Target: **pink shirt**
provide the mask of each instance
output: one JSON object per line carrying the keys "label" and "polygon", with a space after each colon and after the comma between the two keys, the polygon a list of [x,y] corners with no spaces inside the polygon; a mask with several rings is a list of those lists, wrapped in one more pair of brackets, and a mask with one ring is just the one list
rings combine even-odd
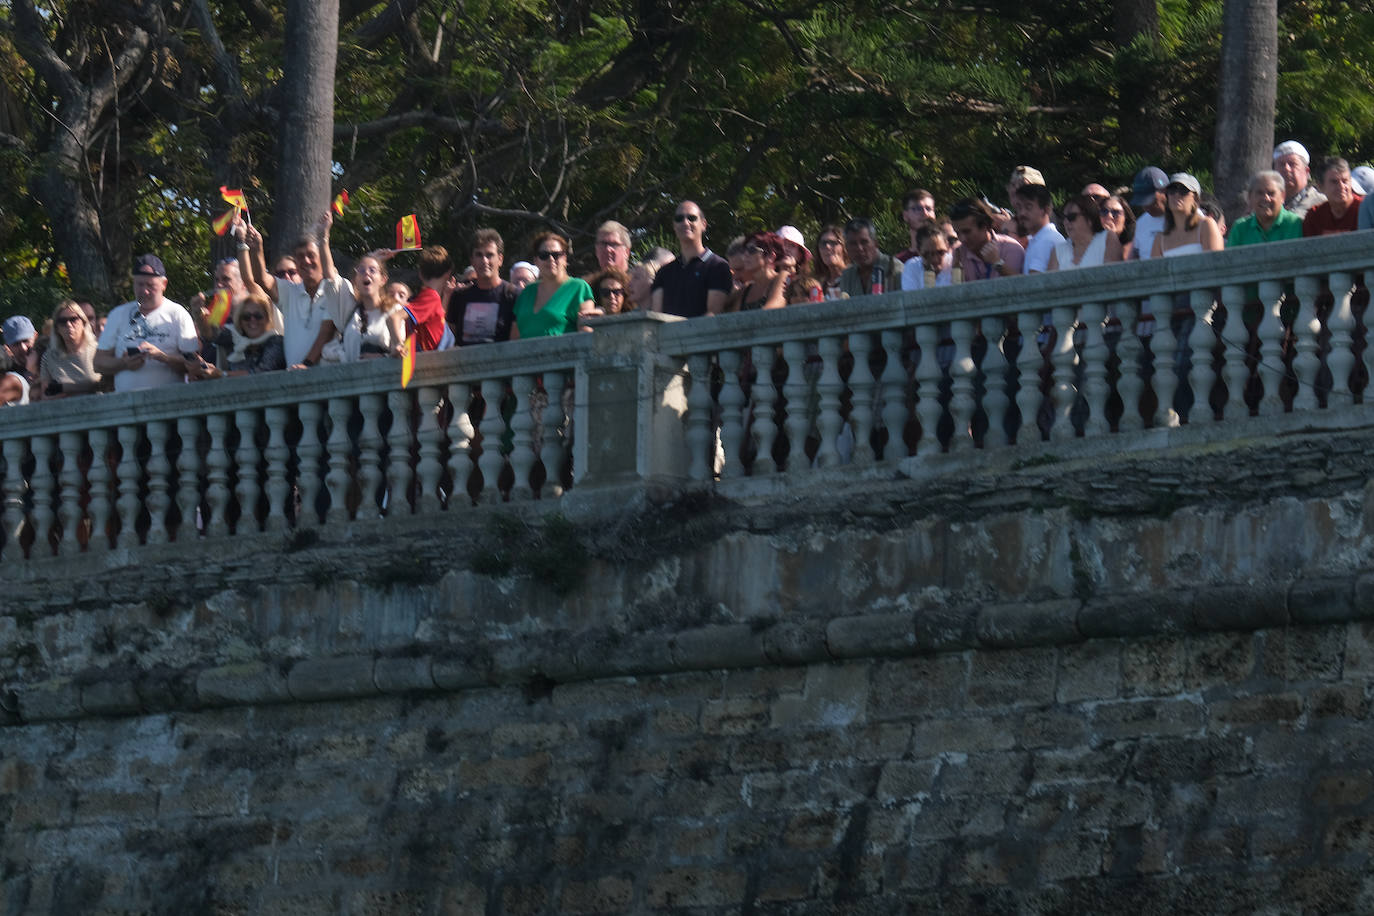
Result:
{"label": "pink shirt", "polygon": [[[962,268],[964,282],[994,278],[1002,276],[992,265],[985,262],[975,253],[968,250],[961,244],[954,252],[955,264]],[[1005,264],[1008,276],[1022,274],[1025,252],[1015,238],[998,233],[993,235],[993,239],[998,245],[1001,257]]]}

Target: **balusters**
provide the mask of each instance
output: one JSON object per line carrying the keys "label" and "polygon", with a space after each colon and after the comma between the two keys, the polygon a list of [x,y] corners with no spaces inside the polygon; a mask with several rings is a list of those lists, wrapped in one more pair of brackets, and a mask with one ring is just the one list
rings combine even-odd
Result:
{"label": "balusters", "polygon": [[227,446],[228,414],[210,414],[205,419],[210,438],[207,460],[208,469],[207,473],[205,533],[207,537],[221,537],[229,533],[226,516],[230,495],[227,483],[230,460]]}
{"label": "balusters", "polygon": [[[410,392],[403,389],[395,389],[387,393],[387,401],[391,415],[391,425],[387,433],[388,459],[385,475],[388,490],[386,512],[388,517],[408,514],[410,494],[414,478],[411,460],[411,423],[412,401]],[[499,417],[499,403],[496,409]],[[488,410],[494,409],[489,403]]]}
{"label": "balusters", "polygon": [[452,408],[452,415],[449,426],[449,469],[452,482],[447,505],[451,509],[456,506],[469,504],[470,498],[467,488],[473,465],[471,454],[473,441],[476,434],[470,413],[471,387],[468,383],[454,383],[448,387],[448,398]]}
{"label": "balusters", "polygon": [[61,526],[61,539],[58,552],[67,557],[80,552],[79,534],[82,519],[81,496],[83,476],[79,467],[86,436],[80,431],[65,431],[59,434],[59,447],[62,460],[60,475],[60,499],[58,515]]}
{"label": "balusters", "polygon": [[1284,409],[1279,387],[1287,373],[1283,359],[1283,328],[1280,313],[1284,297],[1282,284],[1277,280],[1265,280],[1258,283],[1259,293],[1262,308],[1257,333],[1259,344],[1258,371],[1263,390],[1258,411],[1260,416],[1272,416],[1282,413]]}
{"label": "balusters", "polygon": [[1104,333],[1106,309],[1102,303],[1090,302],[1081,307],[1081,319],[1085,326],[1085,340],[1082,354],[1083,372],[1083,391],[1088,410],[1084,425],[1084,437],[1104,435],[1109,432],[1106,409],[1111,389],[1107,381],[1109,352]]}
{"label": "balusters", "polygon": [[1226,311],[1226,322],[1222,330],[1223,354],[1223,369],[1222,376],[1227,389],[1227,399],[1223,414],[1223,419],[1234,419],[1247,417],[1249,412],[1245,400],[1245,390],[1250,378],[1247,363],[1249,335],[1244,322],[1245,289],[1238,285],[1225,285],[1221,291],[1221,301]]}
{"label": "balusters", "polygon": [[1121,327],[1121,333],[1116,345],[1119,369],[1117,388],[1122,404],[1122,414],[1117,428],[1123,432],[1144,429],[1144,419],[1141,412],[1141,399],[1145,384],[1142,358],[1145,351],[1138,334],[1140,307],[1137,301],[1117,301],[1115,308]]}
{"label": "balusters", "polygon": [[445,468],[441,459],[443,431],[439,422],[441,390],[430,385],[419,389],[418,396],[419,422],[417,434],[419,446],[419,457],[417,469],[420,482],[416,499],[416,513],[436,513],[440,508],[440,482]]}
{"label": "balusters", "polygon": [[328,469],[325,479],[329,502],[326,512],[326,521],[332,524],[340,524],[349,520],[348,497],[351,481],[349,470],[352,443],[347,429],[352,413],[352,399],[336,396],[328,401],[329,432],[326,444]]}
{"label": "balusters", "polygon": [[939,386],[941,372],[937,357],[938,335],[936,325],[923,324],[916,327],[915,334],[919,350],[919,361],[916,366],[917,396],[916,411],[921,430],[917,454],[936,454],[941,450],[938,435],[938,426],[942,411],[939,402]]}
{"label": "balusters", "polygon": [[789,370],[783,388],[786,404],[786,416],[784,424],[788,440],[788,453],[786,471],[794,473],[808,469],[808,461],[805,451],[806,441],[811,425],[809,403],[810,385],[806,377],[806,342],[799,340],[788,340],[783,343],[783,354]]}
{"label": "balusters", "polygon": [[498,483],[500,474],[506,464],[500,451],[502,438],[506,430],[505,422],[501,414],[501,402],[505,392],[504,379],[484,379],[481,383],[481,393],[486,406],[480,425],[482,441],[482,452],[478,459],[478,465],[482,475],[482,488],[479,502],[491,504],[499,503],[501,499]]}
{"label": "balusters", "polygon": [[965,451],[973,448],[972,421],[977,405],[974,393],[976,367],[972,358],[973,322],[966,320],[958,320],[950,322],[950,332],[955,348],[954,356],[950,366],[951,382],[951,393],[949,409],[954,424],[949,446],[951,452]]}
{"label": "balusters", "polygon": [[981,368],[984,380],[983,409],[988,423],[984,438],[984,449],[1000,447],[1011,443],[1006,426],[1006,412],[1011,401],[1008,389],[1008,363],[1003,349],[1006,321],[1000,316],[985,316],[980,321],[980,329],[987,345]]}
{"label": "balusters", "polygon": [[532,392],[535,384],[531,375],[518,375],[511,380],[515,397],[515,408],[510,424],[512,436],[512,446],[509,458],[514,478],[510,495],[511,501],[525,501],[533,499],[533,491],[530,480],[535,458],[533,442]]}
{"label": "balusters", "polygon": [[851,410],[849,420],[854,439],[853,462],[860,467],[874,464],[872,438],[875,409],[879,397],[877,381],[870,366],[870,355],[873,345],[873,335],[870,331],[849,335],[850,351],[853,357],[853,365],[848,384],[851,394]]}
{"label": "balusters", "polygon": [[139,545],[136,523],[141,506],[139,498],[139,478],[140,466],[136,454],[139,437],[139,427],[129,424],[118,427],[118,438],[121,449],[121,458],[117,469],[118,479],[118,495],[119,532],[115,543],[121,548],[130,548]]}
{"label": "balusters", "polygon": [[199,452],[198,439],[201,427],[201,418],[197,416],[183,416],[177,420],[177,431],[180,442],[180,449],[177,460],[178,482],[176,501],[180,518],[176,533],[177,542],[187,542],[198,538],[197,517],[200,504],[200,481],[204,470]]}
{"label": "balusters", "polygon": [[713,402],[710,393],[710,359],[705,353],[690,356],[688,361],[691,386],[688,397],[688,412],[685,438],[689,453],[689,476],[691,480],[703,482],[712,478],[713,461],[708,460],[708,450],[713,451],[714,441],[712,415]]}
{"label": "balusters", "polygon": [[1293,360],[1293,371],[1297,378],[1298,388],[1293,400],[1293,411],[1317,409],[1316,382],[1320,367],[1320,358],[1318,354],[1320,323],[1315,310],[1316,301],[1321,291],[1321,280],[1315,276],[1299,276],[1293,281],[1300,306],[1293,327],[1296,340],[1296,354]]}
{"label": "balusters", "polygon": [[93,455],[90,473],[90,497],[89,514],[91,525],[89,547],[90,551],[103,552],[110,548],[109,529],[110,519],[113,508],[111,497],[112,478],[109,463],[109,452],[110,434],[107,428],[95,428],[88,434]]}
{"label": "balusters", "polygon": [[257,512],[261,492],[258,475],[261,456],[257,440],[259,424],[259,412],[255,409],[243,409],[236,412],[235,421],[239,434],[239,441],[235,459],[237,474],[235,497],[238,507],[238,517],[234,532],[238,534],[260,531]]}
{"label": "balusters", "polygon": [[744,476],[744,467],[741,454],[744,438],[744,408],[746,401],[740,382],[739,373],[741,362],[740,352],[734,348],[720,351],[718,358],[724,382],[719,397],[721,412],[720,439],[725,458],[720,475],[722,479],[732,479]]}
{"label": "balusters", "polygon": [[1039,425],[1039,413],[1043,398],[1040,371],[1044,364],[1044,355],[1040,348],[1038,334],[1041,324],[1042,312],[1035,310],[1018,313],[1017,322],[1021,342],[1016,362],[1018,373],[1018,389],[1015,400],[1020,416],[1020,425],[1016,437],[1016,443],[1023,446],[1042,441],[1043,437]]}
{"label": "balusters", "polygon": [[32,508],[31,517],[35,537],[30,547],[30,558],[53,556],[50,538],[56,519],[53,504],[55,481],[51,466],[52,453],[54,448],[53,436],[48,435],[34,435],[29,443],[34,462],[34,470],[29,483],[32,496]]}
{"label": "balusters", "polygon": [[1060,306],[1052,310],[1053,322],[1057,332],[1051,360],[1053,371],[1051,392],[1054,412],[1050,433],[1051,440],[1058,441],[1075,438],[1075,431],[1072,422],[1072,413],[1078,392],[1074,377],[1076,357],[1074,345],[1076,308]]}
{"label": "balusters", "polygon": [[900,329],[882,331],[879,338],[887,359],[881,377],[882,402],[881,415],[887,437],[883,452],[883,463],[894,464],[907,456],[904,438],[906,421],[908,417],[906,399],[907,371],[901,360],[903,334]]}
{"label": "balusters", "polygon": [[320,437],[320,428],[323,409],[319,401],[307,401],[300,404],[298,409],[303,431],[296,451],[299,457],[298,474],[298,488],[300,492],[300,503],[297,519],[297,527],[316,527],[320,520],[317,507],[321,486],[320,461],[323,454],[323,447]]}
{"label": "balusters", "polygon": [[290,490],[288,479],[288,465],[290,453],[286,445],[285,434],[288,418],[287,410],[283,407],[269,407],[265,410],[268,438],[264,454],[267,466],[266,489],[268,504],[265,528],[269,531],[281,532],[286,530],[288,526],[286,506]]}
{"label": "balusters", "polygon": [[3,451],[6,464],[4,482],[4,500],[3,513],[4,533],[3,556],[8,560],[20,560],[23,556],[21,537],[25,525],[24,502],[27,486],[22,474],[22,465],[26,450],[26,440],[17,438],[4,440]]}
{"label": "balusters", "polygon": [[820,442],[816,458],[817,466],[823,468],[837,466],[842,459],[836,445],[843,423],[839,408],[844,385],[839,372],[838,363],[842,347],[840,337],[826,336],[819,339],[818,345],[822,363],[821,373],[817,383],[818,400],[817,431]]}
{"label": "balusters", "polygon": [[1205,289],[1189,291],[1189,303],[1193,318],[1188,344],[1191,351],[1188,379],[1193,395],[1193,402],[1189,416],[1189,422],[1211,422],[1216,418],[1209,399],[1217,377],[1213,365],[1212,351],[1216,338],[1210,319],[1215,305],[1213,291]]}
{"label": "balusters", "polygon": [[146,538],[147,544],[163,544],[169,541],[167,522],[168,510],[172,502],[170,491],[170,481],[171,465],[166,455],[167,444],[171,433],[168,421],[149,421],[145,427],[149,446],[149,456],[145,466],[147,477],[147,489],[146,504],[149,515],[149,526]]}
{"label": "balusters", "polygon": [[557,498],[563,495],[562,475],[564,467],[565,450],[563,436],[563,399],[565,387],[565,377],[562,371],[548,371],[543,374],[544,386],[547,397],[543,407],[541,418],[543,435],[539,456],[545,472],[545,480],[541,490],[541,498]]}
{"label": "balusters", "polygon": [[1176,341],[1172,328],[1173,296],[1164,292],[1150,295],[1150,307],[1155,327],[1151,342],[1151,350],[1154,358],[1153,367],[1152,386],[1157,398],[1157,406],[1154,422],[1155,426],[1172,428],[1179,426],[1179,417],[1174,407],[1174,397],[1178,387]]}
{"label": "balusters", "polygon": [[756,376],[751,391],[751,406],[753,417],[752,433],[756,448],[752,472],[755,476],[776,473],[776,463],[772,454],[777,432],[775,409],[776,389],[772,380],[772,369],[775,358],[775,347],[767,345],[752,347],[751,354]]}
{"label": "balusters", "polygon": [[1355,363],[1355,356],[1352,349],[1355,320],[1352,310],[1353,276],[1346,272],[1333,272],[1329,279],[1329,288],[1334,298],[1332,310],[1327,322],[1330,333],[1330,347],[1327,357],[1327,364],[1332,376],[1332,387],[1327,406],[1335,406],[1334,398],[1339,397],[1341,403],[1351,403],[1350,377]]}

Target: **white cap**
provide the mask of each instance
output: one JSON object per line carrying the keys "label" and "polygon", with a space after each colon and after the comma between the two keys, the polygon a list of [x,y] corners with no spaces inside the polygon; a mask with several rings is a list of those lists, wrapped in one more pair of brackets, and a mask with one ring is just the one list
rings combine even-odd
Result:
{"label": "white cap", "polygon": [[1281,158],[1290,154],[1297,155],[1305,164],[1310,165],[1310,157],[1308,152],[1302,144],[1295,140],[1287,140],[1275,147],[1272,158],[1276,161]]}
{"label": "white cap", "polygon": [[537,266],[530,262],[526,261],[519,261],[511,266],[510,271],[513,272],[518,269],[523,268],[529,270],[535,279],[538,279],[539,275],[539,270]]}
{"label": "white cap", "polygon": [[779,237],[785,240],[790,241],[802,247],[806,247],[804,238],[801,232],[795,227],[791,225],[785,225],[778,229],[776,233]]}

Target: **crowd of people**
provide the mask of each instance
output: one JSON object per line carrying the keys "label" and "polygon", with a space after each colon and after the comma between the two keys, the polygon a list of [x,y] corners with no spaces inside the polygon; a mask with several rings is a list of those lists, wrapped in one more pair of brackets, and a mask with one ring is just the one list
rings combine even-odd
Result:
{"label": "crowd of people", "polygon": [[238,255],[215,264],[212,291],[196,294],[186,307],[168,298],[165,264],[156,254],[141,255],[132,266],[134,298],[101,317],[91,302],[60,302],[40,332],[21,314],[4,320],[0,362],[0,404],[15,405],[106,391],[130,391],[231,376],[400,356],[410,337],[421,352],[588,330],[586,319],[639,309],[691,318],[1049,271],[1080,269],[1126,259],[1165,257],[1374,227],[1374,169],[1332,157],[1313,168],[1307,149],[1290,139],[1274,149],[1272,170],[1259,171],[1248,181],[1247,214],[1228,227],[1222,209],[1191,174],[1144,168],[1129,187],[1111,189],[1093,182],[1058,203],[1037,168],[1018,166],[1007,185],[1008,209],[982,198],[959,199],[940,215],[933,193],[918,189],[904,195],[899,214],[909,233],[909,246],[892,256],[880,252],[872,220],[859,218],[821,228],[812,248],[792,225],[732,240],[722,256],[707,248],[708,219],[696,202],[682,201],[672,215],[678,252],[655,247],[633,264],[631,232],[617,221],[603,223],[595,235],[596,271],[583,278],[569,274],[573,245],[565,234],[545,230],[533,240],[531,260],[515,262],[503,280],[505,242],[497,230],[479,229],[472,240],[468,267],[462,272],[446,248],[435,244],[419,251],[413,286],[389,275],[388,265],[397,252],[385,248],[361,255],[346,279],[334,265],[329,239],[331,214],[269,265],[262,233],[239,217],[232,226]]}

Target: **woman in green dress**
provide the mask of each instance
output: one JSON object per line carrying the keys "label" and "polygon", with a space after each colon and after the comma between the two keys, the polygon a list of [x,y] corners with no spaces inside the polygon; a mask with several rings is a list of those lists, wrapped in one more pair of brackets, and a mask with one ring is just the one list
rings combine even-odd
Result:
{"label": "woman in green dress", "polygon": [[534,247],[536,261],[540,271],[538,282],[531,284],[521,291],[514,308],[515,320],[510,339],[556,336],[577,331],[580,312],[594,308],[594,298],[590,286],[582,279],[569,277],[567,271],[571,248],[569,240],[559,233],[547,231],[536,237]]}

